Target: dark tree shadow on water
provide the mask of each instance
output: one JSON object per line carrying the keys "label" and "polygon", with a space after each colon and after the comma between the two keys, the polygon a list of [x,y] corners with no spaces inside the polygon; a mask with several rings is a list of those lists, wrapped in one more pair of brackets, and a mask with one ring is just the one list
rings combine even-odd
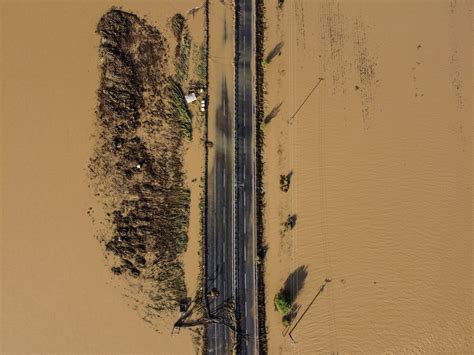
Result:
{"label": "dark tree shadow on water", "polygon": [[284,231],[286,232],[292,230],[296,225],[297,219],[297,215],[295,214],[291,215],[288,215],[287,220],[283,223]]}
{"label": "dark tree shadow on water", "polygon": [[280,293],[284,293],[288,298],[289,303],[291,306],[290,310],[282,317],[282,322],[285,326],[285,330],[283,332],[284,336],[288,332],[289,328],[297,316],[301,306],[295,302],[300,292],[304,286],[306,278],[308,274],[308,265],[302,265],[296,269],[288,276]]}
{"label": "dark tree shadow on water", "polygon": [[304,287],[305,280],[308,274],[307,268],[309,266],[305,265],[300,266],[291,273],[286,280],[283,288],[285,292],[287,292],[290,297],[291,304],[293,304],[302,288]]}
{"label": "dark tree shadow on water", "polygon": [[284,45],[284,42],[279,42],[268,54],[265,60],[267,64],[270,64],[271,62],[276,56],[281,54],[281,51]]}
{"label": "dark tree shadow on water", "polygon": [[292,325],[291,324],[295,318],[296,318],[301,307],[301,305],[294,303],[292,306],[292,307],[288,314],[286,314],[283,318],[283,323],[288,325]]}
{"label": "dark tree shadow on water", "polygon": [[257,257],[261,260],[265,259],[265,257],[267,253],[269,248],[267,244],[263,244],[258,248],[257,253]]}
{"label": "dark tree shadow on water", "polygon": [[278,115],[279,112],[282,105],[282,103],[279,104],[273,108],[271,112],[264,118],[264,122],[265,124],[269,124],[272,120],[274,118]]}

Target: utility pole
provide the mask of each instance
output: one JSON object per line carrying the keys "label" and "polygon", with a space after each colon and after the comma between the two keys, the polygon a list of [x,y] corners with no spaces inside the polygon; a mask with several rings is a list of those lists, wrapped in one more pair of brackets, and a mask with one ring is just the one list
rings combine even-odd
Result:
{"label": "utility pole", "polygon": [[319,295],[323,292],[325,287],[328,283],[332,281],[332,279],[330,278],[326,278],[324,282],[321,286],[316,294],[303,313],[291,329],[288,334],[291,339],[294,342],[292,343],[296,343],[296,342],[292,336],[292,333],[295,329],[299,323],[308,311]]}

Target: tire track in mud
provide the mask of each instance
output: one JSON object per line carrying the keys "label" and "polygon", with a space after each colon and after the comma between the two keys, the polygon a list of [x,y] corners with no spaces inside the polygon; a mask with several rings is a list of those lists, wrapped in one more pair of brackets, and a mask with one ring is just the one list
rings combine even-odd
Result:
{"label": "tire track in mud", "polygon": [[[448,4],[449,20],[451,32],[451,46],[449,54],[450,56],[450,82],[453,94],[456,100],[458,113],[464,111],[466,99],[465,84],[465,80],[461,74],[463,71],[462,58],[464,54],[460,48],[458,36],[460,34],[457,24],[462,22],[462,17],[463,13],[472,13],[472,3],[471,8],[460,10],[459,8],[466,3],[461,4],[456,0],[451,0]],[[465,151],[467,139],[462,121],[459,117],[455,123],[457,132],[459,135],[463,143],[463,151]]]}
{"label": "tire track in mud", "polygon": [[360,83],[360,85],[355,88],[360,92],[361,102],[361,111],[364,129],[368,130],[373,122],[373,115],[372,108],[375,98],[378,80],[376,76],[377,64],[377,55],[369,50],[369,45],[367,37],[367,33],[369,29],[366,23],[360,18],[359,18],[354,21],[354,48],[356,59],[355,63],[357,72],[358,72]]}
{"label": "tire track in mud", "polygon": [[347,39],[347,22],[341,8],[341,3],[331,1],[321,2],[318,9],[319,17],[321,52],[321,60],[323,72],[322,76],[328,79],[332,85],[332,94],[344,94],[346,90],[346,80],[348,65],[345,59],[345,50]]}
{"label": "tire track in mud", "polygon": [[[319,15],[320,51],[319,57],[322,69],[322,74],[329,82],[328,88],[332,91],[332,96],[339,95],[344,102],[348,99],[344,96],[353,88],[360,94],[361,105],[361,112],[364,129],[369,129],[372,123],[372,107],[375,99],[378,82],[376,75],[378,58],[367,38],[367,34],[370,29],[369,25],[360,17],[350,21],[350,16],[343,13],[341,2],[326,1],[319,4],[318,11]],[[355,85],[350,82],[356,80]]]}
{"label": "tire track in mud", "polygon": [[296,24],[298,33],[298,36],[296,36],[296,40],[297,46],[301,46],[304,49],[306,49],[306,39],[305,20],[303,4],[303,0],[297,0],[294,4],[294,12],[296,20]]}
{"label": "tire track in mud", "polygon": [[461,74],[462,70],[462,66],[459,47],[456,25],[461,15],[459,8],[460,6],[456,0],[452,0],[448,5],[449,9],[450,23],[452,43],[450,50],[451,78],[451,85],[455,96],[457,101],[457,107],[459,111],[462,111],[465,105],[466,98],[465,97],[464,86],[465,88],[464,80]]}

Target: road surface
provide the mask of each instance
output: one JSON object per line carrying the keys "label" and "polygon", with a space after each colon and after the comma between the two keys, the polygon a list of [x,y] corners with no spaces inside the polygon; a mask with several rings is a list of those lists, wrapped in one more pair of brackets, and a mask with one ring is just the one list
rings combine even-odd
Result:
{"label": "road surface", "polygon": [[[210,60],[209,75],[208,139],[215,144],[209,150],[208,164],[207,223],[206,268],[206,293],[217,289],[218,297],[206,297],[211,316],[230,325],[235,317],[235,278],[234,213],[234,189],[235,183],[234,166],[235,160],[234,151],[234,82],[233,55],[234,51],[233,22],[233,12],[231,7],[217,0],[209,2],[210,20],[210,34],[209,55]],[[231,354],[235,337],[234,332],[227,326],[223,324],[211,324],[206,327],[206,345],[208,354]]]}
{"label": "road surface", "polygon": [[255,215],[255,108],[254,81],[254,47],[255,43],[254,16],[255,9],[253,0],[238,0],[238,20],[236,49],[237,57],[237,64],[236,121],[236,219],[235,223],[236,227],[237,277],[237,315],[239,322],[238,345],[237,349],[239,354],[256,354],[258,349],[256,274],[256,238]]}
{"label": "road surface", "polygon": [[[237,353],[242,354],[256,354],[258,346],[257,331],[256,255],[255,207],[255,109],[254,86],[254,5],[252,0],[237,0],[237,29],[227,27],[233,23],[233,14],[223,2],[215,0],[210,2],[210,27],[215,26],[210,38],[210,74],[209,78],[210,100],[215,103],[209,107],[209,138],[215,145],[209,150],[208,189],[206,288],[207,292],[216,289],[219,293],[217,298],[208,298],[208,304],[212,316],[232,324],[232,315],[237,319]],[[235,337],[230,328],[222,324],[210,324],[206,329],[208,354],[232,354]],[[232,57],[227,56],[225,49],[232,43]],[[227,66],[233,64],[234,52],[237,60],[235,71]],[[236,43],[230,34],[237,30]],[[235,72],[235,87],[228,84],[234,81]],[[235,88],[235,106],[232,98]]]}

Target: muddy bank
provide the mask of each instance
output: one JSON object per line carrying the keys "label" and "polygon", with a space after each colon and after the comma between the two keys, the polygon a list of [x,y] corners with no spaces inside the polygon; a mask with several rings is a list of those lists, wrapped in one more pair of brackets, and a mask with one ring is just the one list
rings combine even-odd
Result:
{"label": "muddy bank", "polygon": [[163,311],[173,311],[187,295],[182,262],[179,257],[186,249],[188,236],[190,193],[184,182],[182,142],[192,137],[191,114],[185,101],[181,85],[173,78],[167,75],[168,43],[159,30],[134,14],[118,10],[112,10],[103,16],[98,25],[97,30],[101,37],[100,56],[102,74],[98,95],[99,103],[97,111],[98,124],[100,132],[96,150],[89,167],[96,194],[104,204],[112,233],[102,235],[106,252],[112,256],[112,271],[118,278],[126,278],[131,287],[130,297],[137,299],[144,298],[136,305],[144,319],[151,322]]}
{"label": "muddy bank", "polygon": [[[168,23],[172,36],[167,38],[155,27],[133,14],[119,10],[112,10],[99,21],[98,32],[102,36],[100,51],[102,73],[98,112],[100,134],[95,155],[91,161],[90,170],[98,198],[102,200],[108,215],[107,222],[114,232],[102,234],[103,243],[112,263],[111,271],[128,285],[127,296],[136,301],[134,307],[147,322],[151,323],[171,311],[175,312],[195,296],[201,284],[202,249],[202,231],[200,225],[203,206],[201,202],[204,186],[206,119],[198,101],[186,103],[185,93],[192,93],[201,101],[205,96],[207,68],[204,37],[193,40],[186,17],[179,13],[170,18]],[[193,330],[193,338],[196,345],[202,344],[201,329]],[[174,46],[174,55],[168,55],[170,41]],[[199,9],[194,8],[194,17]],[[191,248],[187,253],[189,240]]]}

